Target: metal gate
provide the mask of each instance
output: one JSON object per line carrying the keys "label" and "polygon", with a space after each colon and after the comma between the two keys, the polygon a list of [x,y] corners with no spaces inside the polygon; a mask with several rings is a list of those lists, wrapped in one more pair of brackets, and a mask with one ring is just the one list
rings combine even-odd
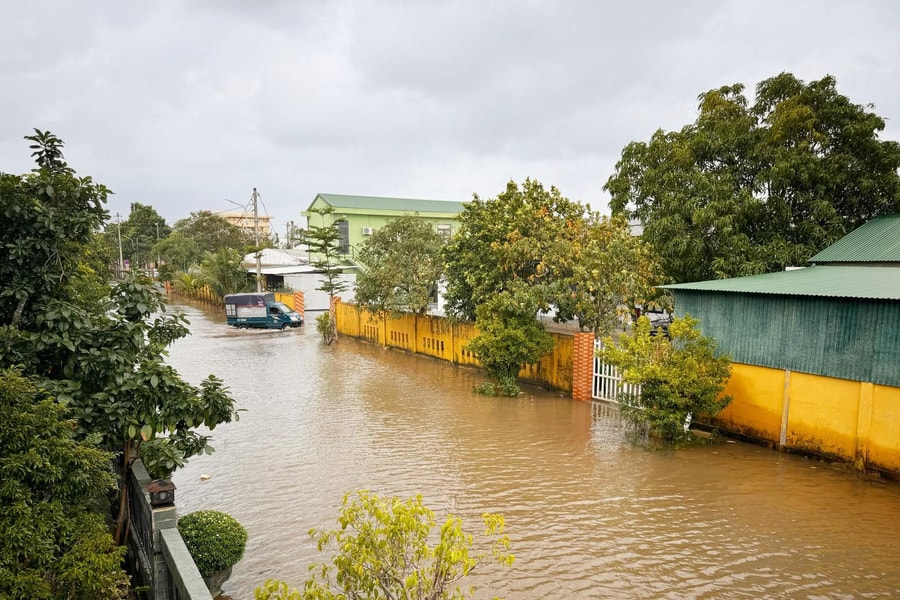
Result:
{"label": "metal gate", "polygon": [[625,394],[631,394],[640,395],[640,386],[624,382],[618,367],[603,363],[597,355],[598,351],[603,347],[602,340],[596,339],[594,345],[592,399],[601,400],[618,404],[620,395]]}

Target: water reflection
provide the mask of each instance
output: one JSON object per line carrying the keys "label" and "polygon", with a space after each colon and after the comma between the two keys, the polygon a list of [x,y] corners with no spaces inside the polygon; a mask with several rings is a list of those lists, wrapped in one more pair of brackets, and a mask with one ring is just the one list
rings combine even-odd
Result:
{"label": "water reflection", "polygon": [[312,328],[286,332],[234,331],[195,308],[186,307],[194,334],[173,347],[169,361],[193,382],[212,372],[225,380],[245,412],[239,422],[213,431],[217,453],[196,459],[175,475],[179,512],[207,508],[223,510],[237,517],[250,531],[247,554],[224,589],[235,599],[252,598],[252,589],[267,578],[278,577],[300,586],[311,562],[322,560],[307,534],[310,527],[332,527],[344,492],[365,488],[387,495],[407,496],[420,493],[439,516],[453,511],[476,532],[481,512],[504,512],[517,559],[513,568],[486,571],[475,578],[479,598],[674,598],[747,597],[866,598],[900,596],[900,571],[893,550],[900,514],[897,485],[865,482],[844,469],[738,442],[678,451],[649,451],[631,446],[615,407],[577,402],[533,388],[519,399],[477,397],[470,390],[480,379],[479,372],[349,339],[324,347]]}

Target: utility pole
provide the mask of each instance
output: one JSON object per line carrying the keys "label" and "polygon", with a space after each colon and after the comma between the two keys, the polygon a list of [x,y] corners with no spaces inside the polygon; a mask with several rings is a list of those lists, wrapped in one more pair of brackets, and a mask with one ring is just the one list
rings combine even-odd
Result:
{"label": "utility pole", "polygon": [[292,235],[293,223],[292,221],[287,221],[286,226],[286,232],[285,245],[287,249],[292,249],[292,238],[291,240]]}
{"label": "utility pole", "polygon": [[258,293],[263,291],[262,288],[261,263],[261,256],[258,215],[258,196],[257,190],[254,186],[252,195],[254,218],[254,228],[256,251],[256,290]]}
{"label": "utility pole", "polygon": [[119,260],[119,272],[118,274],[120,278],[123,276],[124,270],[124,265],[122,248],[121,233],[120,216],[118,212],[116,213],[117,231],[118,242]]}

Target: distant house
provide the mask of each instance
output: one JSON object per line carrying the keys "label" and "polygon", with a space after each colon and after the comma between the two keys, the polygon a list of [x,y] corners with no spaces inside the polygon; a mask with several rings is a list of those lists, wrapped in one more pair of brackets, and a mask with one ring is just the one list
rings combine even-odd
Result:
{"label": "distant house", "polygon": [[854,461],[859,467],[900,473],[900,214],[870,221],[811,258],[812,267],[755,276],[672,285],[677,315],[689,314],[699,319],[703,333],[716,339],[721,352],[730,354],[735,365],[727,391],[735,400],[714,422],[730,431],[773,442],[783,447]]}
{"label": "distant house", "polygon": [[[327,194],[318,194],[307,209],[300,214],[308,219],[309,226],[324,226],[338,220],[341,234],[340,247],[344,259],[350,267],[355,266],[354,256],[356,248],[367,238],[390,221],[405,215],[415,215],[433,224],[436,231],[449,238],[454,234],[458,226],[457,218],[465,206],[462,202],[400,198]],[[329,207],[335,210],[330,221],[314,211]]]}
{"label": "distant house", "polygon": [[257,215],[256,217],[251,213],[245,212],[234,212],[224,211],[215,214],[223,218],[232,225],[240,229],[252,238],[256,235],[257,228],[259,233],[260,239],[268,239],[272,233],[271,222],[271,218],[267,215]]}

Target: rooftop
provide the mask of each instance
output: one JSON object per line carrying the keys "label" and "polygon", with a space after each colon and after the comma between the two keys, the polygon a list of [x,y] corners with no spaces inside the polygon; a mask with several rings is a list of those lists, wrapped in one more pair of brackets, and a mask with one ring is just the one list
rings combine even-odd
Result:
{"label": "rooftop", "polygon": [[820,264],[825,263],[848,262],[860,263],[865,262],[900,262],[900,214],[874,218],[810,258],[810,262]]}
{"label": "rooftop", "polygon": [[900,300],[900,267],[868,266],[815,266],[811,267],[752,276],[660,286],[667,289],[738,293],[809,296],[844,298]]}
{"label": "rooftop", "polygon": [[456,214],[462,212],[464,206],[463,202],[436,200],[401,198],[329,194],[319,193],[313,201],[321,199],[333,207],[349,209],[386,210],[425,213],[451,213]]}

